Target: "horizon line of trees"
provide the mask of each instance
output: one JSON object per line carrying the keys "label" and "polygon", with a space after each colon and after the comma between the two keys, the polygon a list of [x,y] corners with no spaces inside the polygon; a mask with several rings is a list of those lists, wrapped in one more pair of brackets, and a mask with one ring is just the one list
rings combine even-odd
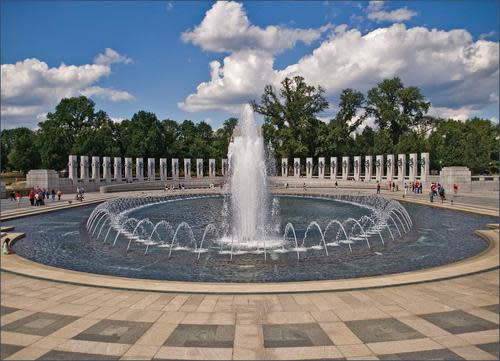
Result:
{"label": "horizon line of trees", "polygon": [[[431,169],[439,169],[445,166],[460,165],[469,167],[473,173],[499,173],[498,140],[499,126],[486,119],[474,118],[464,121],[436,118],[427,114],[431,105],[417,87],[405,87],[399,78],[385,79],[365,94],[353,89],[345,89],[341,92],[337,115],[327,123],[320,120],[317,116],[329,107],[322,88],[308,85],[301,76],[284,79],[278,91],[270,85],[266,86],[259,102],[251,101],[253,109],[264,117],[263,136],[276,160],[285,157],[374,155],[397,153],[430,152]],[[23,127],[1,130],[1,171],[21,170],[25,172],[31,169],[44,168],[61,171],[67,169],[68,154],[85,155],[166,158],[225,158],[231,137],[238,121],[235,117],[228,118],[219,129],[215,130],[205,121],[197,123],[187,119],[180,123],[170,119],[159,120],[154,113],[141,110],[128,119],[119,123],[113,122],[106,112],[95,109],[95,102],[83,96],[62,99],[53,112],[48,113],[46,120],[39,122],[37,131]],[[366,126],[361,130],[362,123],[369,118],[373,119],[375,127]]]}

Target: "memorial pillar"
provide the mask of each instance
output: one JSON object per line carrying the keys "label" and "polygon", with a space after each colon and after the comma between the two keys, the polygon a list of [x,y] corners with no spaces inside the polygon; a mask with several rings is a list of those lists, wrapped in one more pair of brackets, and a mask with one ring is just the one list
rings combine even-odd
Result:
{"label": "memorial pillar", "polygon": [[197,159],[196,162],[197,178],[203,178],[203,159]]}
{"label": "memorial pillar", "polygon": [[89,163],[88,156],[81,156],[80,159],[80,178],[85,182],[87,182],[89,178]]}
{"label": "memorial pillar", "polygon": [[373,157],[371,155],[365,157],[365,163],[364,161],[365,168],[364,179],[365,183],[366,181],[371,182],[372,176],[373,161]]}
{"label": "memorial pillar", "polygon": [[415,182],[418,171],[418,161],[417,154],[415,153],[411,153],[409,156],[409,163],[408,161],[409,167],[409,181],[411,182]]}
{"label": "memorial pillar", "polygon": [[189,159],[184,159],[184,178],[186,179],[190,179],[191,177],[191,160]]}
{"label": "memorial pillar", "polygon": [[114,173],[113,175],[115,179],[117,182],[121,182],[122,180],[122,162],[121,157],[114,157]]}
{"label": "memorial pillar", "polygon": [[91,174],[92,179],[96,182],[100,182],[100,157],[98,156],[92,156],[92,176]]}
{"label": "memorial pillar", "polygon": [[103,157],[103,178],[104,178],[106,183],[111,181],[112,178],[111,171],[112,166],[110,157]]}
{"label": "memorial pillar", "polygon": [[174,179],[178,179],[179,177],[179,159],[175,158],[173,158],[171,162],[172,164],[172,178]]}
{"label": "memorial pillar", "polygon": [[228,175],[228,160],[226,159],[222,159],[221,164],[222,174],[224,177]]}
{"label": "memorial pillar", "polygon": [[300,177],[300,170],[301,162],[300,158],[294,158],[294,177]]}
{"label": "memorial pillar", "polygon": [[349,158],[348,156],[344,156],[343,158],[342,156],[342,180],[348,180],[348,176],[350,169]]}
{"label": "memorial pillar", "polygon": [[136,158],[136,177],[140,182],[144,181],[144,173],[143,166],[144,168],[143,162],[143,158]]}
{"label": "memorial pillar", "polygon": [[313,170],[313,159],[312,157],[308,157],[307,159],[306,157],[306,178],[310,179],[312,178]]}
{"label": "memorial pillar", "polygon": [[73,155],[70,155],[68,161],[68,178],[74,181],[75,181],[78,179],[77,170],[78,165],[77,160],[77,156]]}
{"label": "memorial pillar", "polygon": [[388,181],[392,181],[394,176],[394,156],[393,154],[389,154],[388,156],[387,154],[386,169],[386,176]]}
{"label": "memorial pillar", "polygon": [[288,158],[282,158],[282,160],[281,173],[282,177],[288,177]]}
{"label": "memorial pillar", "polygon": [[318,160],[318,178],[320,179],[324,179],[325,171],[325,158],[323,157],[319,157]]}
{"label": "memorial pillar", "polygon": [[353,166],[354,164],[354,180],[356,181],[360,181],[361,160],[361,156],[355,156]]}
{"label": "memorial pillar", "polygon": [[406,171],[406,155],[404,154],[398,154],[398,160],[397,164],[398,168],[398,178],[397,176],[398,181],[402,183],[405,181]]}
{"label": "memorial pillar", "polygon": [[330,179],[332,180],[336,180],[337,176],[337,157],[331,157],[330,160]]}
{"label": "memorial pillar", "polygon": [[151,181],[155,181],[155,158],[148,158],[148,180]]}
{"label": "memorial pillar", "polygon": [[429,153],[421,153],[420,166],[420,180],[425,183],[428,179],[429,174],[430,160]]}
{"label": "memorial pillar", "polygon": [[132,158],[128,157],[125,158],[125,163],[124,172],[125,178],[127,182],[132,182],[133,180],[132,170],[133,166],[133,162]]}
{"label": "memorial pillar", "polygon": [[376,180],[379,182],[381,182],[384,174],[383,170],[384,166],[384,156],[382,155],[377,155],[376,158],[375,168],[376,170]]}
{"label": "memorial pillar", "polygon": [[167,159],[165,158],[160,158],[160,180],[162,181],[166,181],[168,177],[167,173],[168,169],[167,168]]}
{"label": "memorial pillar", "polygon": [[216,177],[216,163],[215,159],[209,159],[209,177],[214,178]]}

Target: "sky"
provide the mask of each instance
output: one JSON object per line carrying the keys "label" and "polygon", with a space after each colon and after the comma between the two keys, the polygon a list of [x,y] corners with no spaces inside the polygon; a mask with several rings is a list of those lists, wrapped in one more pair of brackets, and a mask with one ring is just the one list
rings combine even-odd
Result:
{"label": "sky", "polygon": [[339,93],[347,87],[365,92],[384,79],[400,76],[405,86],[418,86],[432,104],[431,114],[463,120],[474,115],[499,121],[499,2],[495,0],[455,1],[252,1],[245,2],[145,1],[28,1],[1,0],[1,13],[1,128],[24,126],[35,129],[64,97],[84,95],[89,97],[115,121],[130,119],[139,109],[154,112],[159,119],[205,121],[216,129],[230,116],[239,116],[242,104],[259,99],[266,85],[270,84],[277,88],[285,77],[300,75],[310,84],[323,87],[331,107],[319,116],[326,121],[336,115]]}

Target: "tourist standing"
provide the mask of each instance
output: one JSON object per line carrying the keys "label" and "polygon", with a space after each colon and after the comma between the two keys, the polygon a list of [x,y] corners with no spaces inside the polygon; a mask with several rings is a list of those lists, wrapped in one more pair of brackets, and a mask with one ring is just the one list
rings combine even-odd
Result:
{"label": "tourist standing", "polygon": [[405,181],[404,186],[404,193],[403,197],[406,197],[408,190],[408,185]]}
{"label": "tourist standing", "polygon": [[62,200],[61,199],[62,194],[61,190],[58,190],[57,193],[58,201]]}
{"label": "tourist standing", "polygon": [[454,183],[453,186],[453,190],[455,195],[457,195],[458,191],[458,184]]}
{"label": "tourist standing", "polygon": [[10,193],[10,201],[16,201],[16,193],[13,189]]}
{"label": "tourist standing", "polygon": [[52,189],[51,192],[52,201],[55,201],[56,193],[54,189]]}
{"label": "tourist standing", "polygon": [[35,204],[35,192],[33,188],[32,188],[29,193],[28,195],[31,206],[34,206]]}
{"label": "tourist standing", "polygon": [[338,183],[336,180],[335,184],[335,188],[338,189]]}
{"label": "tourist standing", "polygon": [[380,194],[380,184],[381,183],[377,182],[377,192],[375,193]]}
{"label": "tourist standing", "polygon": [[16,207],[19,207],[20,203],[22,197],[20,192],[18,191],[15,192]]}

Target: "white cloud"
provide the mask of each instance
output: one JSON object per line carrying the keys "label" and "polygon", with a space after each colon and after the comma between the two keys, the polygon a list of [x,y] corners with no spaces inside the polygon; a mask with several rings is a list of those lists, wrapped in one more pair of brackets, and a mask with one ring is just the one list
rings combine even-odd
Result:
{"label": "white cloud", "polygon": [[367,9],[368,13],[367,17],[371,20],[378,22],[401,22],[409,20],[413,17],[417,15],[417,13],[405,7],[389,11],[384,10],[384,1],[370,1]]}
{"label": "white cloud", "polygon": [[181,37],[184,42],[190,42],[200,47],[205,50],[219,52],[233,52],[252,49],[258,51],[265,51],[271,53],[278,53],[284,50],[294,47],[298,41],[309,44],[318,39],[323,32],[327,30],[330,26],[325,26],[318,29],[295,29],[278,26],[269,26],[264,29],[251,24],[246,15],[242,4],[234,2],[219,1],[214,4],[211,9],[207,11],[204,18],[201,23],[192,30],[183,33]]}
{"label": "white cloud", "polygon": [[111,49],[106,49],[105,53],[97,56],[94,64],[74,65],[61,64],[57,67],[49,67],[47,63],[35,58],[31,58],[19,61],[14,64],[1,64],[1,97],[2,101],[1,112],[3,126],[19,126],[17,125],[34,126],[37,122],[37,115],[51,110],[62,98],[83,95],[98,97],[113,101],[132,100],[133,96],[126,91],[100,87],[95,85],[99,80],[111,74],[111,63],[129,63],[130,59]]}
{"label": "white cloud", "polygon": [[450,118],[458,120],[464,121],[469,118],[475,116],[479,114],[479,111],[470,107],[462,107],[454,109],[450,108],[442,107],[432,107],[429,112],[430,115],[443,118],[444,119],[450,119]]}
{"label": "white cloud", "polygon": [[114,50],[110,48],[106,48],[104,53],[103,54],[99,54],[95,57],[94,62],[94,64],[104,65],[108,66],[114,63],[122,63],[127,64],[132,63],[132,59],[124,55],[120,54]]}
{"label": "white cloud", "polygon": [[484,33],[480,34],[479,39],[483,40],[494,36],[497,33],[493,30],[487,33]]}
{"label": "white cloud", "polygon": [[384,79],[399,76],[407,86],[419,86],[436,108],[454,110],[457,116],[473,113],[498,102],[499,72],[498,43],[484,40],[473,41],[471,34],[465,30],[444,31],[422,27],[407,28],[404,24],[395,24],[389,27],[376,29],[364,35],[356,29],[348,29],[344,26],[338,26],[330,37],[322,42],[312,53],[305,56],[296,63],[280,70],[274,68],[275,55],[267,51],[257,51],[251,47],[234,51],[224,58],[223,63],[216,61],[210,63],[211,79],[198,85],[196,91],[177,105],[184,110],[192,112],[214,110],[237,112],[242,104],[254,99],[259,100],[265,85],[270,84],[278,88],[283,78],[298,75],[305,77],[307,82],[324,87],[328,100],[336,102],[342,89],[349,87],[365,92]]}

